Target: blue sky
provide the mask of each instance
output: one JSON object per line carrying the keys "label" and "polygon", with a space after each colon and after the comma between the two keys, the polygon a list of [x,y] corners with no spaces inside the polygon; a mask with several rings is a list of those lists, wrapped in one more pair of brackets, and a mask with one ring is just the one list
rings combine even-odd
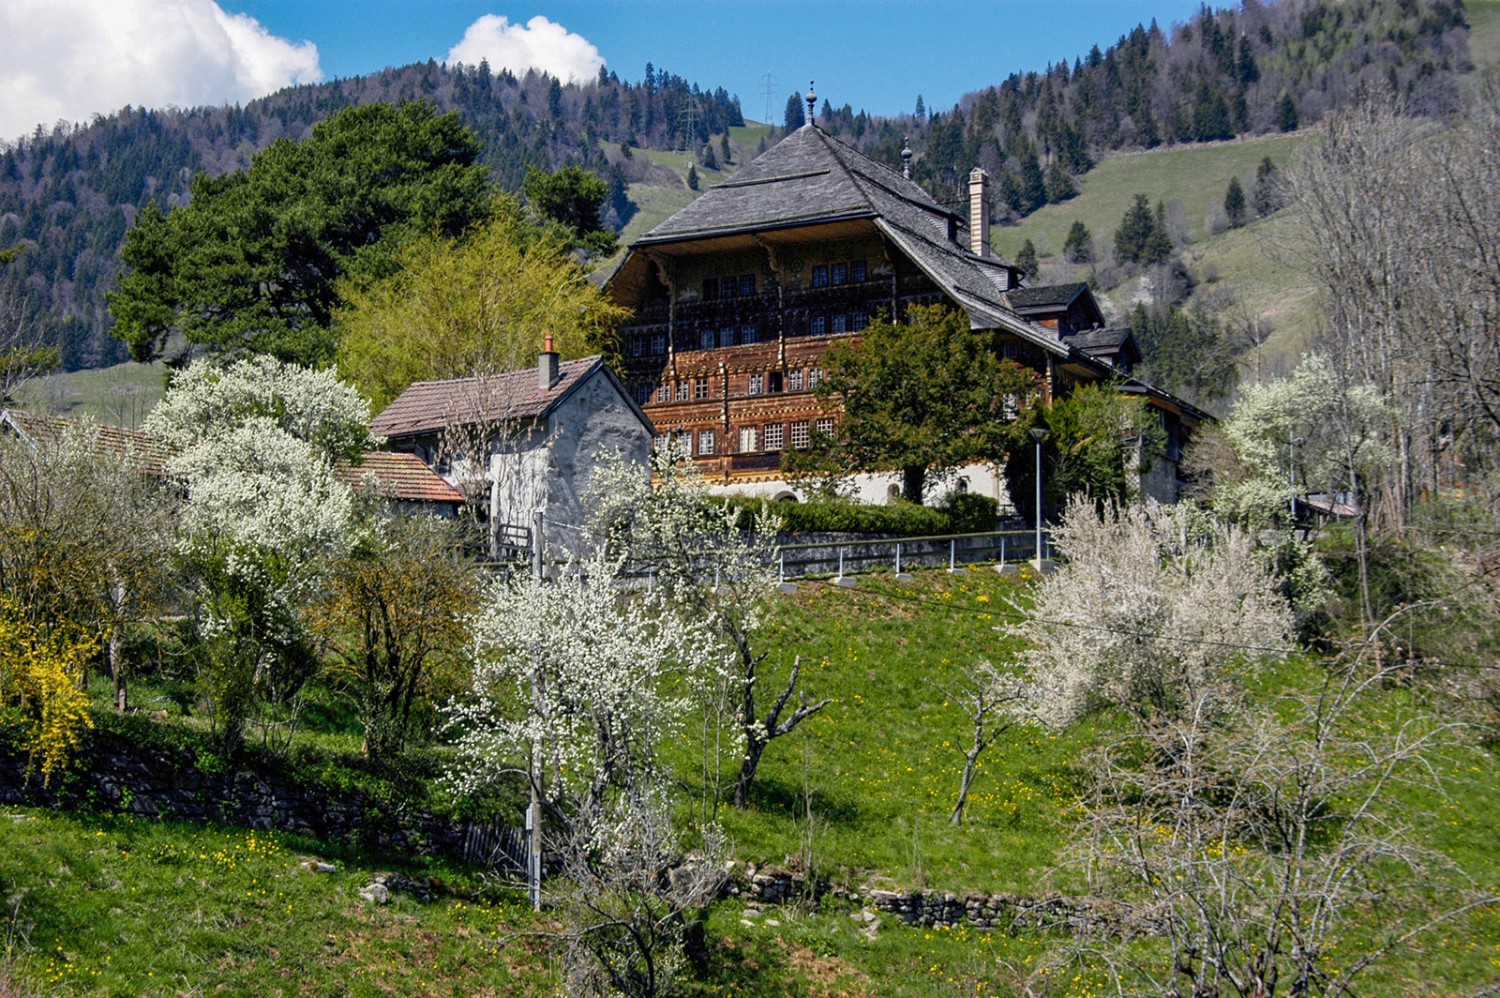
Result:
{"label": "blue sky", "polygon": [[766,0],[696,0],[577,0],[531,4],[486,3],[467,0],[224,0],[225,9],[250,14],[277,34],[316,42],[326,76],[356,75],[432,57],[441,60],[469,24],[488,12],[522,24],[538,13],[591,41],[620,78],[638,82],[648,61],[704,86],[722,86],[740,97],[746,116],[763,118],[765,77],[769,71],[777,94],[772,113],[779,118],[787,95],[815,79],[820,96],[880,115],[910,111],[919,93],[930,107],[949,108],[965,93],[999,81],[1014,70],[1041,69],[1048,62],[1084,54],[1096,42],[1105,47],[1136,24],[1155,18],[1163,25],[1188,18],[1200,8],[1200,0]]}
{"label": "blue sky", "polygon": [[155,107],[243,102],[293,83],[367,74],[391,66],[428,60],[477,62],[476,53],[521,72],[530,64],[559,76],[593,76],[601,61],[626,81],[639,81],[648,61],[706,87],[721,87],[739,96],[747,117],[764,118],[766,77],[771,75],[771,117],[779,121],[788,95],[815,79],[817,93],[834,104],[883,115],[910,111],[920,93],[929,109],[948,109],[965,93],[1002,80],[1009,73],[1084,54],[1095,42],[1105,47],[1136,24],[1156,19],[1163,27],[1194,15],[1200,0],[609,0],[541,0],[528,4],[446,0],[47,0],[0,4],[0,141],[61,121],[78,122],[132,104]]}

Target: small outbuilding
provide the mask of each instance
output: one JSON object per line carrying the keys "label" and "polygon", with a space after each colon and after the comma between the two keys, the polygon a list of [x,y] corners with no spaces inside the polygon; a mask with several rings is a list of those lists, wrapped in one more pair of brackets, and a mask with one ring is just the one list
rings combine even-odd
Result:
{"label": "small outbuilding", "polygon": [[492,549],[529,532],[534,512],[543,513],[547,546],[556,554],[579,549],[585,515],[583,497],[591,475],[602,459],[616,454],[649,476],[649,455],[657,430],[600,355],[566,362],[551,350],[550,338],[536,368],[478,377],[414,383],[372,421],[371,432],[387,438],[392,449],[416,455],[482,508],[491,525]]}

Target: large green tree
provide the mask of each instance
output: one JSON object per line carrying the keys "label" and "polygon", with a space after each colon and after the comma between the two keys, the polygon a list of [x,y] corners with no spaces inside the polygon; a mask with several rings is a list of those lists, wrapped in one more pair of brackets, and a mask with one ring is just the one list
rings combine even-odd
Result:
{"label": "large green tree", "polygon": [[460,239],[425,240],[411,245],[400,256],[401,269],[388,277],[344,290],[344,303],[335,314],[342,331],[337,357],[340,374],[358,387],[379,410],[415,381],[447,379],[509,370],[534,363],[545,333],[554,333],[556,350],[572,358],[591,351],[611,353],[610,330],[625,314],[602,294],[568,252],[568,243],[555,232],[533,227],[512,197],[500,195],[492,218]]}
{"label": "large green tree", "polygon": [[1012,414],[1038,390],[1035,373],[1001,356],[994,332],[972,329],[965,313],[936,305],[910,307],[904,322],[873,321],[859,341],[835,347],[826,358],[827,375],[819,387],[820,397],[840,400],[844,413],[834,446],[847,457],[849,466],[865,469],[901,469],[904,497],[920,504],[929,472],[953,469],[975,460],[1000,459],[1017,431]]}
{"label": "large green tree", "polygon": [[454,237],[488,213],[493,188],[478,161],[479,141],[454,113],[440,114],[427,102],[349,107],[320,122],[303,141],[280,140],[256,155],[247,170],[218,177],[194,177],[189,204],[164,213],[153,203],[140,213],[120,255],[127,268],[109,299],[117,337],[126,342],[137,361],[159,357],[175,334],[216,354],[266,353],[289,362],[322,363],[332,358],[337,340],[332,325],[340,278],[379,278],[395,270],[400,249],[415,238],[436,232]]}
{"label": "large green tree", "polygon": [[570,241],[596,254],[607,255],[615,250],[619,237],[601,223],[601,207],[610,195],[610,187],[603,179],[581,166],[571,165],[555,171],[543,171],[529,165],[522,189],[527,202],[542,219],[555,222],[567,229]]}

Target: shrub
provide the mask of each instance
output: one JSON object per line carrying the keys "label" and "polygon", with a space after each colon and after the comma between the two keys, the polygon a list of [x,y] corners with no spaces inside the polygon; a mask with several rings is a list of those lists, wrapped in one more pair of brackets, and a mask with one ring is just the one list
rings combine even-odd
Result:
{"label": "shrub", "polygon": [[[822,501],[803,503],[775,503],[774,511],[783,523],[783,530],[790,533],[828,532],[874,534],[930,535],[994,530],[998,517],[998,506],[994,499],[981,495],[954,493],[939,506],[932,507],[900,502],[887,505],[871,505],[834,501]],[[754,515],[761,505],[760,499],[735,496],[722,500],[741,510],[739,527],[749,530]]]}

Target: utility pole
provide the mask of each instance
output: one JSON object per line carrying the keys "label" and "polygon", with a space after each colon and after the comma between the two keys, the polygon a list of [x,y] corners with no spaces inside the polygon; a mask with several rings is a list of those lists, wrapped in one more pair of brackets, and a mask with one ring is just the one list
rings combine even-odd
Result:
{"label": "utility pole", "polygon": [[[542,853],[541,840],[542,812],[539,792],[541,747],[534,738],[529,763],[530,802],[527,810],[526,825],[528,836],[527,865],[528,894],[534,911],[540,911],[541,903]],[[543,545],[544,513],[537,509],[532,515],[531,548],[531,572],[534,583],[540,583],[544,577]],[[542,660],[541,648],[535,648],[534,653],[532,684],[533,711],[540,710],[539,700]]]}

